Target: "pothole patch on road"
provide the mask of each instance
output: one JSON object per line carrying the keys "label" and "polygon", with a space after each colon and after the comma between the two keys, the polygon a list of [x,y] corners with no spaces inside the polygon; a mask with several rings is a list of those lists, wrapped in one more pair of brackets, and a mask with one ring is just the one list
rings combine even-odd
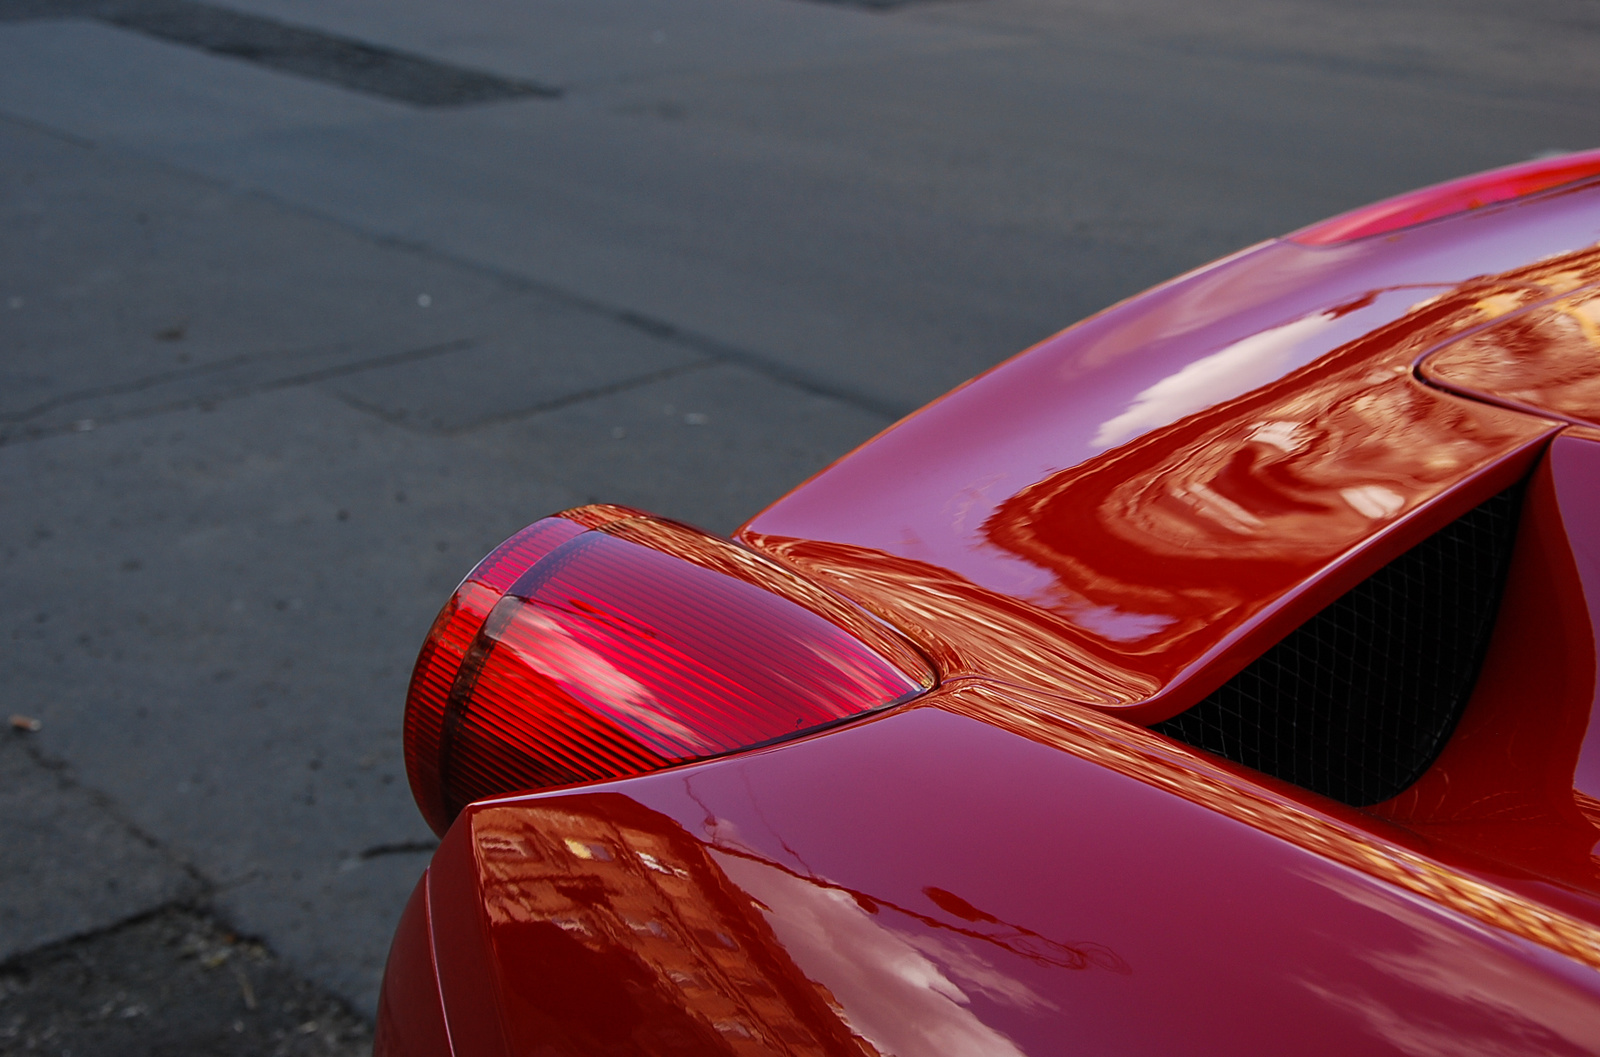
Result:
{"label": "pothole patch on road", "polygon": [[309,28],[191,0],[0,0],[0,20],[87,18],[166,41],[418,107],[455,107],[528,97],[559,98],[561,89],[541,83],[475,70]]}

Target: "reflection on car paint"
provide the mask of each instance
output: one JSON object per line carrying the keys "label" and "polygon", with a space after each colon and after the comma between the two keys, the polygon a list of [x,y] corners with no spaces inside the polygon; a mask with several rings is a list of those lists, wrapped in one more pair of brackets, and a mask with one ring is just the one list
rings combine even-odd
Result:
{"label": "reflection on car paint", "polygon": [[778,1048],[799,1054],[873,1053],[859,1045],[836,1013],[837,1001],[810,981],[777,940],[758,906],[728,878],[705,848],[673,820],[617,796],[601,796],[589,811],[583,801],[479,811],[473,818],[484,910],[503,985],[502,1002],[511,1041],[540,1039],[586,1053],[626,1039],[652,1053],[766,1053]]}
{"label": "reflection on car paint", "polygon": [[939,707],[977,718],[1028,739],[1053,746],[1130,775],[1367,874],[1389,882],[1484,923],[1526,938],[1600,970],[1600,926],[1554,909],[1376,835],[1371,820],[1360,820],[1359,813],[1313,811],[1287,797],[1273,795],[1254,781],[1241,779],[1211,758],[1156,735],[1044,695],[1028,693],[1013,687],[988,688],[969,683],[964,692],[941,696]]}
{"label": "reflection on car paint", "polygon": [[[1585,1053],[1600,1041],[1591,1017],[1600,928],[1523,892],[1526,884],[1366,815],[1289,788],[1278,789],[1121,720],[1044,695],[965,679],[893,714],[828,736],[592,790],[510,798],[469,808],[442,848],[436,871],[467,848],[476,880],[469,907],[480,908],[510,1053],[545,1045],[559,1052],[798,1054],[1047,1054],[1078,1041],[1092,1052],[1169,1052],[1181,1037],[1233,1038],[1244,1052],[1279,1052],[1278,1043],[1311,1029],[1329,1052],[1416,1052],[1410,1043],[1430,1031],[1495,1052],[1533,1038],[1542,1053]],[[894,831],[901,806],[873,803],[872,790],[905,789],[930,812],[908,833]],[[942,811],[965,804],[995,832],[983,835]],[[1052,934],[1067,919],[1097,931],[1094,943]],[[1210,965],[1202,951],[1222,937],[1237,957]],[[1133,861],[1171,864],[1164,877],[1128,871]],[[927,781],[941,773],[950,788],[935,795]]]}
{"label": "reflection on car paint", "polygon": [[990,1054],[999,1057],[1022,1057],[1015,1040],[983,1021],[972,1008],[972,996],[981,992],[988,1000],[1035,1014],[1060,1012],[1057,1005],[963,949],[901,932],[837,887],[822,886],[758,860],[713,853],[734,883],[760,903],[776,938],[806,975],[835,998],[840,1019],[869,1052],[909,1057],[933,1057],[955,1053]]}
{"label": "reflection on car paint", "polygon": [[1243,395],[1279,379],[1317,359],[1327,352],[1374,330],[1405,313],[1427,293],[1436,293],[1444,288],[1427,286],[1375,290],[1355,299],[1249,335],[1184,365],[1138,393],[1125,410],[1101,423],[1088,446],[1098,450],[1114,447],[1185,417]]}
{"label": "reflection on car paint", "polygon": [[[603,1020],[651,1026],[648,1046],[674,1051],[898,1054],[907,1057],[953,1052],[1020,1054],[1009,1040],[972,1014],[968,991],[1026,1011],[1058,1010],[971,945],[937,939],[940,930],[1047,967],[1130,971],[1115,953],[1096,944],[1066,945],[984,913],[953,894],[932,888],[929,900],[956,924],[796,872],[724,842],[700,843],[671,818],[612,794],[555,802],[481,811],[473,818],[484,906],[495,953],[505,971],[505,1004],[513,1038],[557,1038],[582,1019],[565,1002],[569,987],[553,986],[540,965],[592,965],[603,993],[584,1000],[609,1006]],[[920,923],[936,935],[903,932],[888,921],[895,916]]]}
{"label": "reflection on car paint", "polygon": [[[1129,415],[1154,422],[1184,408],[1171,400],[1159,414],[1145,398],[1182,400],[1181,379],[1201,365],[1244,364],[1255,388],[1213,404],[1216,385],[1236,386],[1237,378],[1199,382],[1205,407],[1033,481],[994,478],[985,485],[984,517],[966,500],[930,562],[926,537],[878,546],[774,532],[785,525],[782,504],[740,533],[747,544],[787,560],[898,624],[941,664],[943,677],[979,674],[1060,690],[1089,705],[1121,710],[1141,724],[1164,720],[1198,700],[1276,638],[1377,567],[1527,471],[1556,423],[1440,392],[1413,377],[1416,360],[1461,334],[1497,334],[1492,323],[1600,273],[1600,251],[1592,248],[1498,276],[1480,277],[1422,300],[1381,326],[1264,381],[1292,345],[1300,348],[1338,315],[1332,309],[1233,343],[1219,353],[1192,359],[1100,425],[1100,436],[1121,435]],[[1206,365],[1206,379],[1228,372]],[[1019,582],[1018,565],[1036,572]]]}
{"label": "reflection on car paint", "polygon": [[1423,361],[1420,372],[1431,382],[1465,396],[1589,424],[1600,424],[1600,288],[1591,287],[1554,301],[1544,303],[1446,346]]}

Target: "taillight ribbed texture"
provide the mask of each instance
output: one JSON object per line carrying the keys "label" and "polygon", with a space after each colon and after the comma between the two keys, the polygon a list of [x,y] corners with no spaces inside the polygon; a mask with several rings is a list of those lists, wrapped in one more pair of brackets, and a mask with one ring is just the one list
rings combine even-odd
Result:
{"label": "taillight ribbed texture", "polygon": [[407,762],[414,793],[430,823],[441,832],[464,804],[484,796],[530,788],[627,776],[788,738],[909,698],[931,686],[932,674],[916,653],[862,612],[773,563],[729,543],[671,523],[638,517],[623,521],[586,508],[533,525],[496,550],[459,588],[430,632],[413,678],[406,723]]}
{"label": "taillight ribbed texture", "polygon": [[439,784],[439,737],[454,680],[483,623],[506,589],[528,568],[557,547],[585,531],[582,525],[554,516],[529,526],[502,543],[472,570],[437,617],[420,652],[409,691],[404,726],[405,761],[413,795],[432,827],[442,832],[439,810],[427,806],[437,799]]}

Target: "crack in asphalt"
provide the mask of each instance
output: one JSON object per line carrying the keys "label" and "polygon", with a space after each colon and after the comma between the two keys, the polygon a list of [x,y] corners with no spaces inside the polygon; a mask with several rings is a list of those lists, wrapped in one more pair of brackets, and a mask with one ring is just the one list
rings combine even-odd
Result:
{"label": "crack in asphalt", "polygon": [[[110,795],[94,787],[85,785],[74,776],[70,765],[65,759],[49,754],[30,738],[23,746],[23,752],[37,767],[51,774],[62,791],[74,790],[86,796],[92,804],[137,841],[159,854],[180,871],[196,889],[194,895],[200,898],[209,897],[215,886],[192,862],[177,854],[123,811]],[[15,738],[14,734],[5,736]]]}
{"label": "crack in asphalt", "polygon": [[537,293],[553,301],[623,325],[657,339],[700,353],[710,360],[741,366],[781,385],[831,400],[893,422],[915,411],[919,405],[886,400],[759,353],[753,352],[652,315],[628,309],[502,267],[486,264],[422,242],[379,231],[257,189],[245,192],[263,201],[359,235],[378,244],[401,249],[490,278],[515,291]]}
{"label": "crack in asphalt", "polygon": [[393,855],[432,853],[439,845],[438,840],[410,840],[398,842],[377,844],[362,850],[358,855],[359,859],[364,860]]}
{"label": "crack in asphalt", "polygon": [[639,388],[677,376],[723,365],[710,358],[647,373],[575,392],[520,409],[477,419],[469,424],[457,427],[429,426],[402,412],[395,412],[345,393],[333,393],[334,397],[354,409],[369,414],[397,427],[434,436],[459,436],[501,423],[520,420],[611,395]]}
{"label": "crack in asphalt", "polygon": [[[208,393],[181,398],[96,419],[88,418],[46,427],[26,426],[15,432],[0,432],[0,447],[27,441],[39,440],[72,432],[86,432],[105,424],[144,419],[199,407],[207,409],[212,405],[263,393],[303,386],[373,370],[417,361],[469,347],[473,344],[469,338],[451,341],[243,385]],[[160,384],[147,379],[104,388],[108,390],[137,391]],[[247,354],[265,358],[264,354]]]}
{"label": "crack in asphalt", "polygon": [[[161,385],[219,373],[236,367],[291,358],[314,356],[324,351],[336,352],[349,346],[342,343],[322,349],[316,348],[295,351],[275,350],[246,353],[201,364],[160,372],[127,382],[87,388],[58,395],[18,412],[0,412],[0,422],[22,423],[55,409],[86,400],[142,392]],[[362,370],[415,361],[441,354],[471,347],[474,343],[472,339],[462,338],[419,348],[357,361],[341,366]]]}
{"label": "crack in asphalt", "polygon": [[[377,245],[391,247],[495,280],[508,291],[536,294],[551,301],[699,354],[700,361],[590,389],[451,430],[433,431],[453,435],[505,421],[536,415],[616,393],[681,373],[723,364],[739,366],[786,388],[827,399],[893,423],[916,409],[914,404],[891,401],[646,313],[587,296],[506,268],[490,265],[419,241],[371,229],[338,216],[253,188],[241,187],[151,158],[147,162],[234,195],[252,198],[355,234]],[[0,413],[0,424],[10,422],[24,428],[0,429],[0,447],[92,429],[104,424],[148,418],[409,362],[469,347],[474,339],[461,339],[254,383],[110,415],[49,426],[25,426],[27,420],[77,400],[136,393],[164,384],[284,357],[283,351],[248,353],[207,364],[154,374],[133,381],[77,391],[52,398],[21,412]],[[67,0],[0,0],[0,22],[19,19],[19,8],[29,12],[26,17],[47,17],[35,12],[92,7]],[[345,404],[398,425],[415,428],[405,417],[339,394]],[[103,149],[100,145],[7,114],[0,119],[50,133],[85,149]]]}

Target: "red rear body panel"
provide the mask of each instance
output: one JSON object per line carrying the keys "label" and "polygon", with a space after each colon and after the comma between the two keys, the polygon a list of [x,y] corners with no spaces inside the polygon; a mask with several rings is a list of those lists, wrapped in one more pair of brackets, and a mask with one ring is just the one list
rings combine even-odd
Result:
{"label": "red rear body panel", "polygon": [[[1344,244],[1267,243],[1174,281],[1067,330],[896,425],[753,519],[735,538],[877,615],[929,657],[940,685],[926,696],[820,735],[640,777],[473,803],[450,828],[428,875],[426,911],[409,909],[390,972],[436,973],[455,1057],[708,1054],[1015,1055],[1597,1053],[1600,1043],[1600,734],[1596,728],[1600,545],[1600,187],[1591,183]],[[1400,796],[1365,809],[1345,806],[1145,729],[1190,707],[1335,598],[1466,511],[1517,482],[1526,482],[1504,598],[1477,684],[1442,755]],[[379,1053],[406,1055],[390,1005],[425,993],[415,982],[387,985]],[[416,1031],[438,1044],[432,1018],[420,1005]],[[416,944],[429,929],[435,957],[425,970]]]}
{"label": "red rear body panel", "polygon": [[1589,907],[1551,910],[1548,887],[1535,879],[1426,855],[1411,835],[1289,789],[1270,790],[1134,727],[980,684],[945,690],[928,704],[785,747],[600,788],[469,807],[441,855],[471,858],[480,931],[496,969],[509,1052],[676,1054],[732,1053],[925,1054],[1417,1053],[1418,1035],[1471,1052],[1588,1053],[1600,1046],[1600,932]]}
{"label": "red rear body panel", "polygon": [[410,897],[392,943],[386,966],[374,1047],[375,1052],[393,1057],[449,1057],[452,1052],[434,957],[434,937],[430,919],[429,875],[425,873]]}

